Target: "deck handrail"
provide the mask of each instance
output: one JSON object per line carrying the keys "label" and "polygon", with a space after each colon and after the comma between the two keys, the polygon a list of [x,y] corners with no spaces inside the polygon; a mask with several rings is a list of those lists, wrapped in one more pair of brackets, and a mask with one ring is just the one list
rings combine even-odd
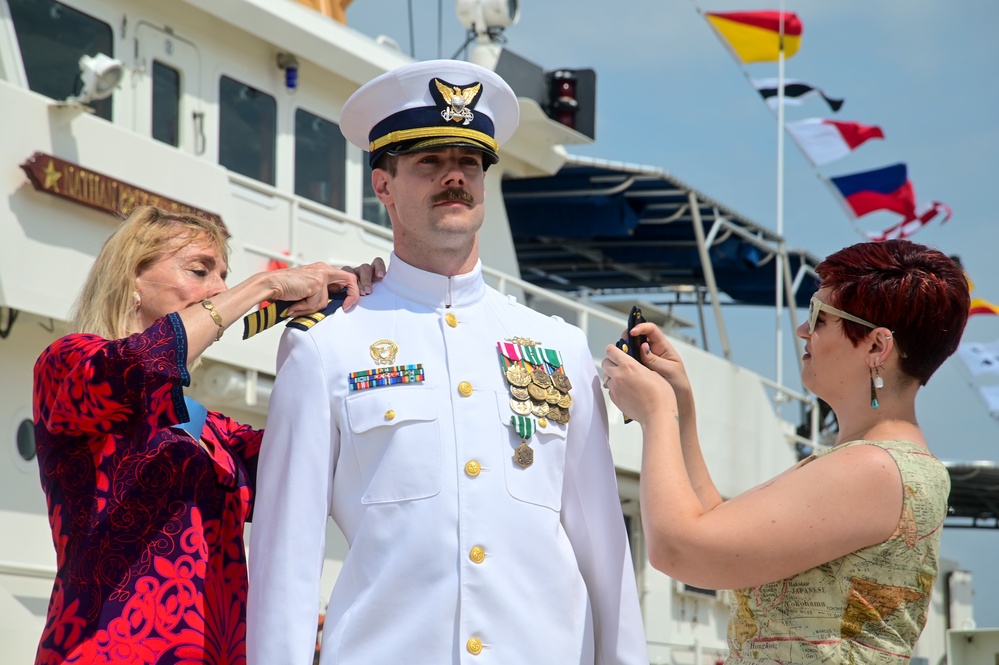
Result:
{"label": "deck handrail", "polygon": [[26,577],[33,577],[47,579],[53,579],[57,572],[55,566],[49,566],[10,561],[0,560],[0,575],[8,575]]}

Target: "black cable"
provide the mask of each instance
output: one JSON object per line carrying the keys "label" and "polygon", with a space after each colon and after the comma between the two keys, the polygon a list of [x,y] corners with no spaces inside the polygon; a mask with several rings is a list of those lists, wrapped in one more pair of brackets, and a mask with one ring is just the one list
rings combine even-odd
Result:
{"label": "black cable", "polygon": [[467,37],[463,44],[461,45],[451,57],[452,60],[457,58],[458,55],[470,44],[472,40],[476,38],[477,34],[474,29],[470,29],[467,33]]}

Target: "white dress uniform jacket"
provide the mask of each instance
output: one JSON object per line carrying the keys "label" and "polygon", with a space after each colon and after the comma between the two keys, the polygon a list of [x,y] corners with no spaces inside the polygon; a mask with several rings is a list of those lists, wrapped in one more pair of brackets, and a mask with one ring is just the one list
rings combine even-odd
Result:
{"label": "white dress uniform jacket", "polygon": [[[289,329],[284,333],[261,454],[250,547],[248,654],[250,665],[309,665],[313,658],[327,515],[332,516],[351,546],[327,606],[321,665],[425,664],[586,665],[648,664],[648,658],[634,575],[608,442],[607,417],[593,360],[582,331],[558,319],[540,315],[485,285],[479,264],[472,273],[449,278],[415,269],[394,256],[385,279],[348,314],[339,311],[307,331]],[[573,399],[568,425],[549,421],[528,441],[534,452],[534,464],[522,469],[511,458],[521,440],[510,425],[510,397],[496,343],[510,337],[526,337],[561,352]],[[349,390],[349,372],[375,368],[371,346],[386,339],[399,347],[392,365],[422,364],[425,381]]]}

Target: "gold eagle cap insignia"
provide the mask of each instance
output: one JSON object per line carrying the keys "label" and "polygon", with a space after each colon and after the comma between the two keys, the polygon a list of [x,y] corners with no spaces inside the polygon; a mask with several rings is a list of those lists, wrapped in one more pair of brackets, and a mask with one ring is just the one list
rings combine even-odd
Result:
{"label": "gold eagle cap insignia", "polygon": [[474,116],[469,106],[474,102],[482,87],[482,83],[477,83],[464,89],[458,86],[451,86],[435,78],[434,82],[445,104],[449,106],[441,113],[446,121],[463,122],[468,125]]}

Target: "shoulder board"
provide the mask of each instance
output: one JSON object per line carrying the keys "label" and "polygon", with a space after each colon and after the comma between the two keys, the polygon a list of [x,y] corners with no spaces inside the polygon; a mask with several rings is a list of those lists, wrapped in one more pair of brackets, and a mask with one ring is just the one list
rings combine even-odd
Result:
{"label": "shoulder board", "polygon": [[[262,308],[246,315],[243,320],[244,324],[243,339],[247,339],[283,321],[288,320],[287,316],[281,315],[293,304],[293,301],[275,301]],[[322,311],[292,319],[287,325],[301,330],[307,330],[326,317],[331,315],[341,307],[346,296],[346,292],[340,292],[332,295],[326,307]]]}
{"label": "shoulder board", "polygon": [[309,330],[314,326],[326,318],[330,316],[341,307],[346,296],[346,292],[340,292],[332,296],[327,306],[323,310],[307,315],[297,317],[288,322],[287,327],[302,330]]}

